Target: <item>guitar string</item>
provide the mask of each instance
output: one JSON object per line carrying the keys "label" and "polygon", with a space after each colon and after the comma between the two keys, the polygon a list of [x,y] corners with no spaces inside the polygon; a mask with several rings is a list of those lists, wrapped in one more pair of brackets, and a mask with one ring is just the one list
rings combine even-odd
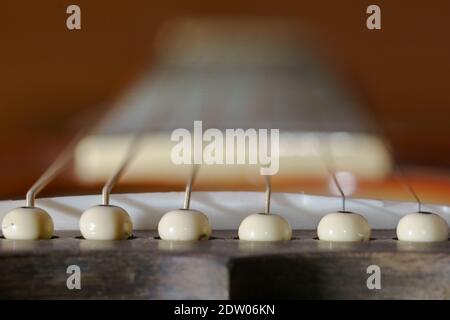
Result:
{"label": "guitar string", "polygon": [[50,164],[44,172],[33,185],[29,189],[26,194],[26,207],[34,207],[35,203],[36,196],[55,178],[68,163],[72,158],[77,145],[78,145],[79,141],[87,135],[94,130],[99,122],[100,116],[99,110],[95,111],[90,111],[90,116],[87,124],[80,130],[54,161],[54,162]]}
{"label": "guitar string", "polygon": [[[252,100],[254,104],[253,107],[256,107],[256,105],[262,105],[258,102],[267,103],[268,101],[272,102],[273,96],[269,95],[270,90],[265,90],[268,86],[267,81],[272,78],[272,74],[268,74],[265,69],[261,74],[257,76],[257,80],[255,80],[259,82],[259,90],[254,90],[254,94],[255,96]],[[272,179],[271,175],[264,175],[265,185],[265,201],[264,214],[270,214],[271,206],[272,184]],[[268,108],[266,107],[264,112],[268,117],[273,119],[273,113],[270,107]],[[257,94],[262,91],[264,94]],[[275,101],[275,105],[279,105]],[[267,121],[266,119],[262,122]],[[271,112],[271,114],[268,113]]]}
{"label": "guitar string", "polygon": [[397,167],[397,169],[399,172],[401,177],[401,181],[402,181],[405,187],[414,198],[417,203],[418,208],[418,212],[422,212],[422,209],[423,205],[421,200],[417,193],[413,187],[411,183],[407,177],[403,169],[399,167]]}
{"label": "guitar string", "polygon": [[[79,139],[77,138],[69,146],[46,171],[27,193],[27,205],[33,206],[35,197],[60,171],[72,156],[74,147],[77,143]],[[133,152],[129,151],[123,162],[117,171],[106,183],[102,191],[103,203],[108,205],[109,201],[109,195],[112,189],[133,157]],[[345,212],[346,204],[346,196],[337,177],[336,172],[330,169],[328,165],[328,170],[342,198],[342,208]],[[185,207],[189,207],[190,197],[193,182],[197,169],[195,168],[186,186]],[[266,190],[265,211],[267,214],[270,210],[270,200],[271,192],[270,177],[266,177]],[[403,175],[405,183],[412,194],[418,203],[420,212],[422,204],[417,194],[408,182]]]}
{"label": "guitar string", "polygon": [[[397,162],[395,159],[394,152],[391,145],[387,143],[386,144],[386,148],[392,159],[394,159],[393,171],[399,173],[400,177],[397,176],[397,179],[399,179],[407,191],[412,195],[414,199],[417,204],[418,210],[418,212],[422,212],[422,210],[423,204],[421,199],[410,181],[404,171],[403,167],[399,164]],[[386,138],[384,134],[383,136],[385,138]]]}
{"label": "guitar string", "polygon": [[193,184],[197,176],[199,168],[199,165],[195,164],[194,164],[191,169],[187,183],[186,182],[185,195],[184,200],[183,209],[188,210],[189,210],[190,206],[190,204],[192,189]]}
{"label": "guitar string", "polygon": [[113,188],[119,180],[132,161],[135,157],[138,151],[142,137],[142,133],[134,135],[128,147],[124,158],[120,164],[116,171],[107,181],[103,187],[102,192],[102,205],[110,205],[110,195]]}
{"label": "guitar string", "polygon": [[[196,89],[189,90],[189,98],[185,100],[189,103],[184,102],[184,109],[192,113],[197,114],[201,114],[203,105],[205,101],[205,97],[210,90],[203,91],[199,89],[202,85],[201,84],[202,78],[196,78],[194,82],[189,84]],[[185,188],[183,207],[184,210],[189,210],[191,201],[192,189],[194,183],[197,177],[200,165],[194,162],[196,160],[191,158],[192,163],[191,168]],[[194,116],[195,121],[196,116]]]}
{"label": "guitar string", "polygon": [[[336,163],[333,158],[333,154],[329,134],[326,138],[326,143],[320,139],[325,137],[318,137],[318,146],[317,150],[319,158],[321,159],[329,175],[332,179],[333,183],[337,189],[341,197],[342,202],[341,207],[341,212],[347,212],[346,207],[347,197],[345,193],[337,176],[337,168]],[[326,151],[322,150],[325,149]]]}
{"label": "guitar string", "polygon": [[[146,132],[152,131],[152,126],[158,123],[163,122],[169,114],[169,108],[163,108],[156,108],[157,112],[151,116],[153,122],[150,126],[140,125],[135,129],[130,142],[123,159],[114,173],[110,177],[102,188],[102,205],[110,205],[110,198],[112,190],[126,171],[132,161],[134,160],[142,145],[142,141]],[[157,88],[155,98],[155,100],[149,99],[150,104],[149,108],[151,109],[152,105],[151,101],[156,101],[156,104],[161,103],[161,99],[164,86],[164,77],[157,77],[154,81],[153,86]],[[116,107],[112,109],[116,112]],[[160,129],[157,126],[156,129]]]}
{"label": "guitar string", "polygon": [[271,194],[272,190],[271,185],[271,177],[270,175],[266,175],[264,176],[265,182],[265,208],[264,212],[265,214],[269,214],[270,213],[271,199]]}

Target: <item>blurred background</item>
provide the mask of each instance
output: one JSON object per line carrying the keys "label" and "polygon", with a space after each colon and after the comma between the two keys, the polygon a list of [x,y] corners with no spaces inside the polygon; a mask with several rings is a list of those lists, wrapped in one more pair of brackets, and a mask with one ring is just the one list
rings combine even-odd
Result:
{"label": "blurred background", "polygon": [[[140,1],[20,1],[2,0],[0,14],[0,114],[2,121],[0,128],[0,198],[22,198],[27,189],[71,139],[78,129],[94,115],[104,113],[144,72],[149,72],[158,64],[156,42],[162,25],[179,18],[236,19],[273,19],[289,21],[297,32],[308,37],[314,45],[314,53],[331,74],[335,75],[341,84],[350,90],[376,124],[380,133],[391,145],[394,163],[407,167],[412,181],[416,181],[432,200],[446,201],[449,190],[450,142],[450,83],[450,26],[447,18],[450,11],[450,2],[445,0],[419,1],[406,0],[390,1],[332,0],[300,1],[238,1],[234,0]],[[61,177],[45,190],[44,194],[68,194],[92,192],[98,185],[83,186],[69,174]],[[82,30],[70,31],[66,28],[66,7],[71,4],[80,5],[82,14]],[[381,7],[382,30],[371,31],[366,28],[366,7],[374,3]],[[161,190],[160,185],[147,185],[146,190]],[[179,189],[180,186],[164,185],[165,190]],[[378,184],[378,192],[390,184]]]}

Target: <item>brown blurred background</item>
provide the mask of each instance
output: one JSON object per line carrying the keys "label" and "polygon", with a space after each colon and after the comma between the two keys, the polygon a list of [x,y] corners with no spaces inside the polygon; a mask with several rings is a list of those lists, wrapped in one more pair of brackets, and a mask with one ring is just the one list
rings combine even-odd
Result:
{"label": "brown blurred background", "polygon": [[[446,0],[420,1],[405,0],[399,1],[324,0],[308,1],[242,1],[228,0],[146,1],[142,0],[118,1],[21,1],[3,0],[0,7],[0,112],[2,123],[0,130],[0,198],[21,196],[69,139],[80,122],[84,121],[86,112],[105,107],[138,76],[144,66],[151,65],[154,55],[153,40],[160,24],[169,19],[186,16],[204,17],[271,17],[297,20],[299,33],[307,24],[329,65],[363,100],[392,144],[396,160],[402,164],[435,167],[447,170],[450,165],[450,83],[450,26],[448,20],[450,2]],[[80,5],[82,12],[82,31],[69,31],[66,27],[66,7],[71,4]],[[382,31],[371,31],[366,28],[366,7],[371,4],[380,5],[382,13]]]}

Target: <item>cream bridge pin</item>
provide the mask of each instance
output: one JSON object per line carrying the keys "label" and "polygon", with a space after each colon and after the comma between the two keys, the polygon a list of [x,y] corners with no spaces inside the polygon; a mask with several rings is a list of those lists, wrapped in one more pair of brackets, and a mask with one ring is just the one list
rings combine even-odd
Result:
{"label": "cream bridge pin", "polygon": [[92,240],[119,240],[128,239],[132,234],[132,222],[128,213],[123,208],[116,206],[110,204],[110,194],[112,189],[122,175],[134,156],[139,142],[139,137],[135,136],[132,140],[128,149],[125,157],[116,172],[105,184],[102,191],[102,197],[103,203],[88,209],[81,215],[80,222],[80,232],[85,239]]}
{"label": "cream bridge pin", "polygon": [[271,185],[270,176],[265,176],[266,187],[265,198],[265,209],[264,213],[256,213],[246,217],[241,223],[239,227],[238,234],[240,240],[255,241],[275,241],[290,240],[292,235],[292,229],[288,222],[281,216],[270,212],[271,192]]}
{"label": "cream bridge pin", "polygon": [[449,228],[447,222],[440,216],[434,213],[422,210],[422,202],[412,186],[407,180],[402,171],[401,172],[403,181],[418,204],[418,212],[412,213],[402,217],[398,223],[396,230],[398,240],[412,242],[440,242],[448,240],[449,232]]}
{"label": "cream bridge pin", "polygon": [[159,235],[162,240],[170,240],[189,241],[207,239],[211,236],[211,226],[208,217],[203,213],[197,210],[190,209],[190,202],[192,190],[192,186],[200,166],[194,164],[186,186],[184,204],[183,208],[170,211],[163,215],[158,225],[158,231]]}
{"label": "cream bridge pin", "polygon": [[28,191],[26,195],[26,206],[15,208],[6,214],[2,221],[2,230],[3,234],[6,239],[21,240],[42,240],[49,239],[53,236],[54,228],[54,224],[50,215],[43,209],[35,206],[35,199],[39,192],[55,178],[69,161],[73,155],[74,149],[79,140],[80,135],[75,136],[75,138],[47,169],[42,175]]}
{"label": "cream bridge pin", "polygon": [[352,212],[346,210],[346,196],[336,176],[335,172],[331,173],[333,181],[342,197],[342,210],[337,212],[325,215],[320,221],[317,230],[318,238],[321,240],[337,242],[350,242],[367,241],[370,239],[371,229],[366,219],[360,214]]}

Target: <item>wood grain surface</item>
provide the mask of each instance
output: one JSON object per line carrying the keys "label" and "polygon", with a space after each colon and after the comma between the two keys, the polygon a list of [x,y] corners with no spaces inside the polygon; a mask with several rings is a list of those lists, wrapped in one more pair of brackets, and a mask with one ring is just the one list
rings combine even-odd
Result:
{"label": "wood grain surface", "polygon": [[[81,239],[78,232],[57,232],[57,238],[43,241],[19,241],[0,239],[0,258],[2,262],[2,272],[0,276],[0,298],[79,299],[233,299],[250,298],[273,299],[446,299],[450,299],[450,246],[449,242],[417,244],[396,241],[394,230],[375,230],[371,241],[364,243],[332,243],[317,240],[313,230],[296,230],[293,235],[293,240],[278,243],[248,242],[236,240],[237,231],[215,231],[212,240],[193,242],[159,241],[154,231],[137,231],[133,239],[122,241],[92,241]],[[74,264],[81,268],[81,290],[67,290],[67,267]],[[368,276],[367,267],[371,265],[378,265],[381,270],[381,290],[368,290],[366,283]]]}

